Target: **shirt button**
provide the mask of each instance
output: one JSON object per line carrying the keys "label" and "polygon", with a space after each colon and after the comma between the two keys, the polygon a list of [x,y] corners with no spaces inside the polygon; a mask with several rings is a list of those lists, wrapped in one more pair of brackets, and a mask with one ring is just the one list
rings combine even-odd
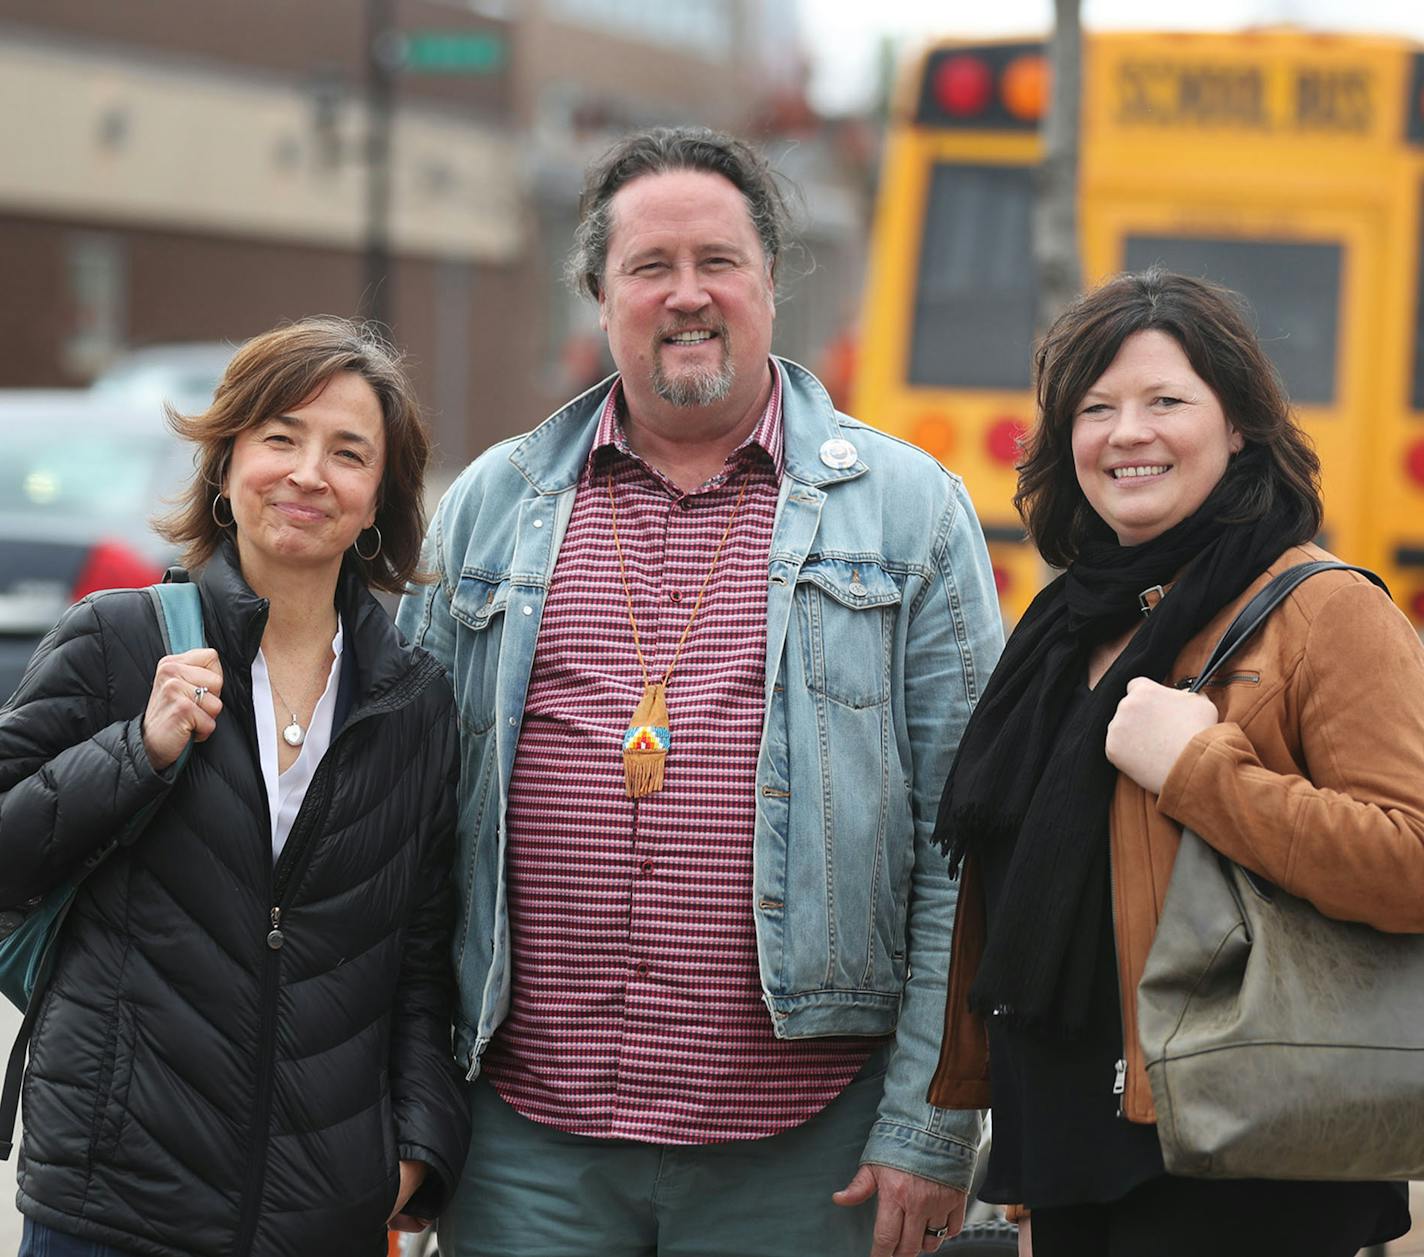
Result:
{"label": "shirt button", "polygon": [[669,592],[669,599],[674,603],[680,603],[682,596],[679,590],[673,590]]}
{"label": "shirt button", "polygon": [[649,965],[646,961],[641,961],[636,964],[635,969],[636,974],[641,977],[647,975],[649,971]]}
{"label": "shirt button", "polygon": [[640,868],[643,874],[650,874],[654,868],[654,861],[651,859],[645,859],[640,863]]}

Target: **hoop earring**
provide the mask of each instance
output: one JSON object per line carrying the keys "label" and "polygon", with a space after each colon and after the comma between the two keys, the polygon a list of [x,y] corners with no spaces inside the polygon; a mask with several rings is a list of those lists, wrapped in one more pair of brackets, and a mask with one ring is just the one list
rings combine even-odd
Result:
{"label": "hoop earring", "polygon": [[220,519],[218,515],[218,504],[225,499],[219,494],[214,497],[211,508],[211,514],[216,525],[221,529],[225,530],[233,526],[235,521],[231,511],[231,506],[229,502],[229,520],[225,522]]}
{"label": "hoop earring", "polygon": [[375,559],[381,552],[383,541],[379,528],[373,524],[370,530],[375,532],[377,540],[376,548],[369,554],[362,553],[359,548],[359,534],[356,542],[353,544],[353,548],[358,557],[364,561],[369,562]]}

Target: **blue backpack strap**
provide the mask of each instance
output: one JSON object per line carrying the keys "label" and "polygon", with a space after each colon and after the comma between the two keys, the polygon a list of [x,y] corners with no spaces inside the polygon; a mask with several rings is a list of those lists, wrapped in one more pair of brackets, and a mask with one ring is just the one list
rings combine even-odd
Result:
{"label": "blue backpack strap", "polygon": [[172,579],[179,569],[172,569],[166,582],[148,587],[157,611],[160,630],[164,635],[165,654],[178,654],[206,646],[199,593],[196,585],[185,580],[177,581]]}
{"label": "blue backpack strap", "polygon": [[[164,641],[165,654],[180,654],[206,646],[198,587],[188,581],[186,572],[179,568],[171,568],[162,583],[147,588],[156,608],[160,632]],[[119,841],[127,846],[142,832],[156,807],[156,802],[139,813],[126,829]],[[182,750],[174,768],[175,773],[182,770],[191,749],[191,740]]]}

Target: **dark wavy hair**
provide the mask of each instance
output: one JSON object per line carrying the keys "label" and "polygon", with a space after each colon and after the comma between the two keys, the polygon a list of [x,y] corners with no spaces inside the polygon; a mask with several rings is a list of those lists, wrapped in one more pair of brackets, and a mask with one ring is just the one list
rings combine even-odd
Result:
{"label": "dark wavy hair", "polygon": [[741,192],[761,244],[767,266],[775,277],[776,263],[786,245],[792,228],[788,200],[767,160],[747,142],[727,134],[700,127],[654,128],[627,136],[605,153],[587,172],[579,204],[580,217],[566,269],[566,279],[577,290],[595,299],[601,295],[612,223],[612,200],[620,189],[641,176],[679,171],[698,171],[722,176]]}
{"label": "dark wavy hair", "polygon": [[375,524],[382,540],[378,554],[368,561],[349,548],[347,556],[371,587],[391,593],[402,593],[408,583],[428,583],[430,578],[418,568],[425,525],[423,482],[431,445],[399,353],[371,327],[333,316],[315,316],[269,331],[244,343],[227,367],[210,407],[200,414],[183,415],[168,407],[168,422],[179,435],[197,445],[196,472],[172,511],[154,522],[161,535],[183,548],[183,562],[194,569],[212,558],[227,534],[213,516],[213,501],[223,483],[236,436],[242,432],[303,404],[338,374],[349,372],[362,376],[376,394],[384,417],[385,467],[378,491]]}
{"label": "dark wavy hair", "polygon": [[1078,299],[1054,322],[1037,346],[1034,361],[1038,416],[1019,465],[1014,504],[1038,550],[1051,565],[1064,568],[1073,562],[1098,519],[1078,484],[1071,445],[1074,417],[1083,397],[1113,361],[1125,340],[1138,332],[1159,331],[1172,337],[1219,401],[1227,419],[1246,441],[1242,451],[1233,458],[1222,480],[1223,520],[1237,524],[1259,520],[1279,504],[1286,508],[1287,530],[1297,543],[1314,538],[1321,525],[1320,463],[1310,440],[1294,418],[1282,382],[1251,327],[1243,297],[1217,284],[1154,267],[1143,272],[1118,275]]}

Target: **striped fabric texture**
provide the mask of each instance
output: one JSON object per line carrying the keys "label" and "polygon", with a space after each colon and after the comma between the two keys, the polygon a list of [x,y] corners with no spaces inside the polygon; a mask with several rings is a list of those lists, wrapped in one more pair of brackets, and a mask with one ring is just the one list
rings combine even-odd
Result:
{"label": "striped fabric texture", "polygon": [[[524,1116],[571,1133],[665,1144],[695,1144],[764,1137],[803,1123],[843,1090],[877,1044],[865,1039],[776,1040],[761,991],[753,916],[752,856],[756,760],[763,718],[767,562],[782,466],[780,387],[777,383],[760,423],[716,477],[685,494],[629,451],[619,419],[620,389],[610,395],[576,499],[543,614],[509,798],[506,854],[513,969],[512,1007],[487,1053],[485,1071],[500,1095]],[[622,749],[643,685],[613,544],[608,485],[611,470],[638,631],[654,681],[666,670],[743,483],[748,489],[667,692],[671,736],[664,787],[642,800],[625,798]]]}

